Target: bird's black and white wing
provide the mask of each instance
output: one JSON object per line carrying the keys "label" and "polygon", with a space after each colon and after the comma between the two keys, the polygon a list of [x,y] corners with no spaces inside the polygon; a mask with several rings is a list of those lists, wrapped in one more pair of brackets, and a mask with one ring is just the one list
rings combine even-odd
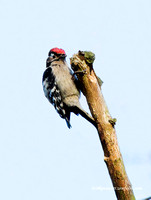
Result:
{"label": "bird's black and white wing", "polygon": [[46,97],[52,105],[53,105],[60,116],[60,117],[65,119],[68,127],[70,128],[71,127],[70,122],[70,113],[66,107],[67,106],[63,103],[61,93],[58,87],[54,76],[52,72],[52,68],[50,67],[46,69],[43,75],[42,83],[43,87],[44,93]]}

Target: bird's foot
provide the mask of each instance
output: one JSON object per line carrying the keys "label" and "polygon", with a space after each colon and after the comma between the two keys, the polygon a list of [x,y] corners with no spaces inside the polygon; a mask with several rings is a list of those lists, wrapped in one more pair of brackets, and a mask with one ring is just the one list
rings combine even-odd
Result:
{"label": "bird's foot", "polygon": [[75,80],[75,75],[82,75],[82,76],[86,73],[86,69],[84,70],[75,71],[72,76],[72,80]]}

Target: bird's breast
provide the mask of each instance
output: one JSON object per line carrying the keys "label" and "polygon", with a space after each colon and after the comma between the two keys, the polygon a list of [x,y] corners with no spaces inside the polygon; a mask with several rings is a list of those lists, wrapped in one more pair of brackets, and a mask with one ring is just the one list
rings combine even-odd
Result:
{"label": "bird's breast", "polygon": [[56,65],[52,68],[54,75],[55,73],[55,76],[56,82],[61,93],[62,97],[62,99],[66,99],[64,98],[69,97],[75,95],[79,97],[79,92],[76,86],[69,69],[68,66],[64,65]]}

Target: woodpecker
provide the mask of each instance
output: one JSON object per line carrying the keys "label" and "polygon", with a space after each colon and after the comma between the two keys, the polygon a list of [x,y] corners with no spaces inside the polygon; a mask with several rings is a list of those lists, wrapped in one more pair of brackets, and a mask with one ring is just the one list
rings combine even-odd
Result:
{"label": "woodpecker", "polygon": [[42,82],[44,93],[49,102],[53,105],[60,116],[61,118],[65,119],[67,124],[68,128],[71,128],[70,119],[70,115],[72,111],[76,115],[80,114],[82,116],[86,119],[96,127],[96,124],[93,118],[86,112],[82,109],[79,100],[80,95],[80,91],[78,87],[78,81],[76,77],[73,74],[71,70],[68,66],[66,62],[66,54],[64,50],[59,48],[53,48],[48,52],[48,57],[46,61],[46,70],[45,70],[43,75]]}

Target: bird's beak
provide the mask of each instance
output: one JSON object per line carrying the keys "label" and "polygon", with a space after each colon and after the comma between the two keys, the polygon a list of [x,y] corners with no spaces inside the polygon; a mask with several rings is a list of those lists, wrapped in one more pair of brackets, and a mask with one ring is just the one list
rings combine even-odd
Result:
{"label": "bird's beak", "polygon": [[67,55],[65,54],[61,54],[60,57],[62,58],[66,58]]}
{"label": "bird's beak", "polygon": [[50,56],[47,58],[46,63],[46,67],[49,67],[52,62],[60,59],[60,58],[64,58],[65,59],[67,55],[65,54],[60,54],[58,57],[54,58]]}

